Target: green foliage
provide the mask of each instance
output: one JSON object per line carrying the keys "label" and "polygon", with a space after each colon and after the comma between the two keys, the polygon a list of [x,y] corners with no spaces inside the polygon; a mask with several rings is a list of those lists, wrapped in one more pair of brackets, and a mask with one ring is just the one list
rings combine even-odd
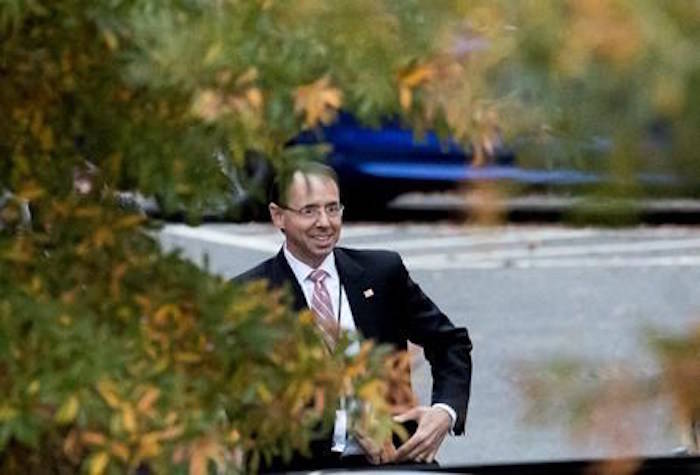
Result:
{"label": "green foliage", "polygon": [[[307,153],[282,146],[302,129],[331,119],[342,103],[353,105],[364,119],[378,118],[399,108],[393,89],[398,66],[430,52],[430,37],[439,22],[417,3],[401,7],[368,1],[354,3],[238,1],[29,1],[0,2],[0,109],[5,119],[0,124],[0,190],[3,194],[0,234],[0,446],[0,467],[4,473],[46,468],[57,473],[74,473],[79,466],[92,473],[131,471],[145,463],[156,473],[205,473],[210,462],[222,469],[255,468],[263,458],[303,450],[319,423],[327,425],[341,390],[372,402],[373,411],[356,417],[368,433],[384,437],[391,426],[385,401],[393,371],[383,363],[384,352],[366,346],[352,359],[341,350],[328,357],[308,318],[288,311],[284,294],[269,295],[261,286],[237,289],[173,254],[165,254],[153,240],[149,222],[116,206],[114,192],[125,189],[160,195],[167,204],[183,204],[196,213],[225,192],[227,184],[212,156],[223,149],[236,161],[248,150],[260,151],[280,165]],[[31,206],[31,223],[26,223],[26,202]]]}
{"label": "green foliage", "polygon": [[[629,164],[624,173],[632,176],[636,170],[677,171],[688,177],[697,177],[698,86],[700,55],[697,50],[699,14],[697,2],[581,0],[535,2],[483,1],[398,2],[305,0],[294,3],[256,0],[154,2],[149,0],[36,2],[4,1],[0,10],[4,86],[0,94],[0,106],[10,120],[0,125],[0,150],[12,159],[1,164],[0,186],[18,191],[27,179],[38,180],[52,193],[70,189],[70,179],[56,180],[54,175],[88,159],[100,168],[109,187],[170,195],[169,201],[185,203],[197,211],[225,190],[225,183],[211,159],[214,150],[227,150],[239,164],[246,150],[257,150],[278,164],[292,159],[283,145],[301,130],[331,119],[339,106],[372,123],[396,114],[418,129],[435,127],[473,145],[480,160],[486,159],[501,136],[518,143],[518,153],[531,164],[617,171],[618,160]],[[613,154],[596,152],[596,142],[612,143]]]}
{"label": "green foliage", "polygon": [[299,317],[288,309],[286,293],[269,294],[263,283],[239,289],[172,254],[163,254],[148,233],[140,229],[143,219],[106,205],[100,207],[74,200],[54,203],[43,217],[44,229],[17,236],[2,236],[0,268],[0,381],[3,388],[0,410],[0,467],[5,471],[26,466],[23,449],[32,449],[28,459],[37,467],[48,462],[74,470],[90,454],[103,454],[109,464],[132,469],[145,462],[157,473],[170,473],[170,467],[188,463],[192,466],[210,460],[234,468],[244,453],[254,461],[259,455],[287,454],[292,449],[303,450],[315,424],[329,421],[341,389],[380,403],[388,388],[382,382],[373,392],[363,388],[383,373],[382,353],[367,346],[352,360],[341,350],[329,357],[308,315]]}
{"label": "green foliage", "polygon": [[517,45],[516,60],[503,64],[510,80],[505,83],[508,90],[518,90],[526,106],[535,110],[540,121],[541,131],[536,137],[545,143],[560,142],[603,140],[612,145],[610,154],[596,154],[594,148],[560,148],[558,154],[552,147],[525,149],[531,160],[539,163],[544,159],[556,166],[558,161],[576,160],[573,165],[580,169],[609,171],[623,183],[635,182],[637,171],[654,172],[671,172],[688,179],[689,188],[698,183],[697,135],[690,130],[696,130],[700,103],[696,99],[700,66],[700,54],[695,46],[699,38],[700,8],[696,1],[661,2],[637,1],[578,0],[566,2],[520,2],[520,8],[503,7],[508,22],[516,26],[513,38]]}
{"label": "green foliage", "polygon": [[[136,467],[143,460],[157,472],[186,471],[203,474],[209,462],[238,467],[243,453],[252,464],[264,456],[304,446],[316,421],[326,419],[339,388],[371,398],[379,408],[388,388],[374,377],[387,374],[376,351],[365,350],[355,359],[321,357],[324,350],[308,325],[284,308],[284,296],[267,297],[261,288],[237,289],[161,249],[149,235],[149,223],[115,206],[115,191],[132,190],[159,196],[172,207],[185,206],[195,215],[226,193],[227,183],[213,156],[219,152],[239,164],[248,150],[260,152],[279,167],[323,152],[284,145],[301,131],[331,121],[341,106],[369,124],[394,116],[420,131],[432,127],[474,147],[477,164],[486,163],[501,138],[525,137],[518,153],[527,159],[612,171],[624,176],[647,164],[660,169],[679,168],[690,178],[697,170],[700,79],[698,44],[700,9],[696,0],[441,1],[242,0],[2,0],[0,10],[0,314],[0,468],[22,473],[22,463],[70,474],[80,465],[95,473]],[[593,139],[611,139],[612,159],[601,164],[585,147]],[[662,124],[661,139],[650,140],[649,126]],[[382,418],[370,433],[386,433],[387,421]],[[88,177],[89,189],[79,190],[79,177]],[[32,212],[31,226],[26,221],[28,202]]]}
{"label": "green foliage", "polygon": [[[114,189],[137,189],[147,194],[174,192],[177,199],[198,210],[226,188],[211,159],[215,150],[228,149],[239,163],[245,150],[256,150],[278,163],[285,160],[284,144],[304,127],[329,119],[341,103],[370,121],[397,111],[396,76],[400,68],[431,53],[431,35],[441,27],[437,8],[416,4],[396,5],[379,2],[332,2],[202,1],[141,1],[92,2],[73,0],[57,2],[5,2],[0,10],[4,85],[0,97],[0,107],[12,120],[0,124],[0,147],[11,160],[1,165],[0,186],[18,191],[27,180],[41,181],[41,187],[52,194],[70,192],[70,169],[88,159],[102,171],[105,184]],[[321,87],[312,87],[322,77],[329,78]],[[305,86],[308,102],[302,99]]]}

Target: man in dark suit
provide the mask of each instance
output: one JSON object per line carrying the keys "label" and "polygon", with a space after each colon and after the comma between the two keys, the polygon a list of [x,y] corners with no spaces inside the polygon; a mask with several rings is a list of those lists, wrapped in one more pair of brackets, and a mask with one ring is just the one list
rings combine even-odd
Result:
{"label": "man in dark suit", "polygon": [[383,450],[360,435],[346,439],[317,441],[312,446],[312,459],[305,461],[297,457],[286,469],[311,469],[327,467],[357,466],[359,460],[363,463],[432,463],[445,436],[452,431],[456,435],[464,433],[471,378],[471,343],[466,329],[455,327],[410,277],[399,255],[391,251],[357,250],[335,247],[340,235],[343,209],[336,175],[331,168],[315,163],[306,163],[280,178],[277,190],[269,205],[272,223],[285,234],[285,243],[278,254],[234,279],[238,283],[266,279],[271,287],[290,286],[293,291],[295,310],[311,308],[326,343],[332,348],[340,330],[359,331],[362,337],[393,345],[400,350],[406,350],[408,340],[421,346],[430,365],[433,379],[432,406],[418,406],[396,417],[399,422],[413,421],[418,425],[415,433],[396,450]]}

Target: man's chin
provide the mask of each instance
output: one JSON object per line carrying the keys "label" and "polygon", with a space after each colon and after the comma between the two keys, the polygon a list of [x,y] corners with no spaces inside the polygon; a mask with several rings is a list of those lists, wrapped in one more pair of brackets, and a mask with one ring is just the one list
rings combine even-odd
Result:
{"label": "man's chin", "polygon": [[314,254],[319,257],[324,257],[331,253],[336,243],[335,241],[330,241],[327,243],[322,244],[320,243],[315,243],[313,248]]}

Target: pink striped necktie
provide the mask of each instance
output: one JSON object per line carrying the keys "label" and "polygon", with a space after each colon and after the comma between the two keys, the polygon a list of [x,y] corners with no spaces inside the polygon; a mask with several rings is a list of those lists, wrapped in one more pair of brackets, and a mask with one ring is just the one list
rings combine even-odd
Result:
{"label": "pink striped necktie", "polygon": [[317,269],[310,273],[308,278],[313,281],[314,287],[310,307],[314,314],[316,323],[321,332],[323,339],[332,352],[335,348],[339,335],[339,322],[337,322],[334,314],[331,299],[329,293],[325,285],[324,281],[329,275],[325,270]]}

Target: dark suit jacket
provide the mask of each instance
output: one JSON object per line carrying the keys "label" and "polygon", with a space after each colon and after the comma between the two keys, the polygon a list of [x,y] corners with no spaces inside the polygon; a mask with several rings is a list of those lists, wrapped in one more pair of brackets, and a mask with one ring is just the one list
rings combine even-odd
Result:
{"label": "dark suit jacket", "polygon": [[[466,328],[455,327],[410,277],[399,255],[390,251],[358,250],[336,247],[334,253],[341,284],[345,290],[357,329],[363,337],[394,345],[398,349],[405,350],[409,340],[423,348],[426,358],[430,363],[433,382],[432,403],[446,403],[456,411],[457,419],[454,429],[456,435],[464,432],[471,377],[471,343]],[[242,283],[265,278],[271,287],[292,286],[295,310],[303,310],[307,305],[303,292],[281,249],[278,254],[235,278],[233,282]],[[367,298],[363,292],[371,288],[374,294]]]}

